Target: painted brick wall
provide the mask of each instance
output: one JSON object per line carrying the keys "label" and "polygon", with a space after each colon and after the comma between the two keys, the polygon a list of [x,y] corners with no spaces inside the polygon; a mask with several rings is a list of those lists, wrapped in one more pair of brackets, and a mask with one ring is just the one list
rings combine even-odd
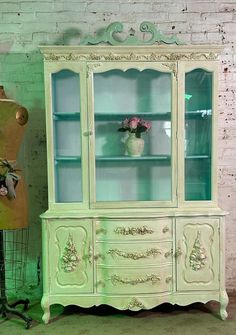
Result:
{"label": "painted brick wall", "polygon": [[164,0],[160,1],[138,0],[134,1],[114,0],[79,1],[45,0],[36,1],[30,0],[16,0],[8,1],[0,0],[0,83],[5,86],[8,96],[16,99],[29,109],[30,120],[20,158],[25,174],[29,191],[30,217],[30,231],[29,258],[30,270],[28,275],[29,291],[37,288],[37,259],[41,252],[40,243],[40,223],[39,216],[47,207],[46,153],[45,146],[45,126],[42,58],[38,49],[39,44],[72,44],[78,42],[82,33],[92,33],[115,21],[123,22],[126,32],[132,27],[137,30],[140,23],[145,20],[155,23],[162,32],[166,34],[176,33],[183,40],[191,44],[219,44],[225,47],[221,59],[219,91],[219,131],[218,135],[219,155],[219,202],[221,207],[230,213],[226,220],[226,239],[227,289],[236,290],[236,150],[236,114],[235,105],[236,83],[236,56],[235,52],[236,30],[236,1],[228,0],[218,1],[205,0],[173,1]]}

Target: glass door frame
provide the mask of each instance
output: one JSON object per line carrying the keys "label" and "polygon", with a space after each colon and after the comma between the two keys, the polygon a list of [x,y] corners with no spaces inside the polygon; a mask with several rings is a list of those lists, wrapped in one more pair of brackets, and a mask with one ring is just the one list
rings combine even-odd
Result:
{"label": "glass door frame", "polygon": [[[141,208],[145,206],[145,208],[158,207],[177,207],[177,145],[176,141],[177,135],[177,62],[132,62],[126,61],[128,62],[87,62],[88,82],[88,122],[91,136],[89,138],[89,155],[90,195],[90,208],[97,209],[114,208]],[[136,69],[140,71],[148,69],[166,73],[171,73],[172,92],[171,93],[171,107],[172,111],[171,116],[171,173],[172,183],[171,187],[172,199],[169,201],[100,201],[96,202],[96,176],[95,153],[95,133],[94,110],[94,74],[105,72],[112,70],[120,70],[125,71],[129,69]]]}
{"label": "glass door frame", "polygon": [[[48,63],[47,61],[44,66],[45,74],[45,87],[46,95],[45,99],[46,107],[46,123],[47,145],[47,157],[48,165],[47,163],[48,183],[48,196],[49,210],[65,210],[85,209],[89,207],[89,186],[87,170],[88,164],[88,137],[86,131],[88,129],[87,120],[87,111],[86,88],[86,67],[83,63],[73,62],[62,62]],[[54,150],[54,139],[53,112],[52,75],[63,70],[68,70],[78,74],[80,79],[80,102],[81,140],[81,175],[77,177],[82,179],[82,195],[83,197],[81,202],[56,202],[55,185],[55,178],[56,180],[55,172],[54,159],[55,155]]]}
{"label": "glass door frame", "polygon": [[[178,61],[178,82],[179,80],[178,89],[178,167],[179,165],[178,174],[178,191],[179,207],[217,207],[217,130],[217,119],[218,83],[218,62],[216,61],[207,62],[203,61]],[[185,74],[197,69],[201,69],[212,73],[212,127],[211,172],[211,200],[185,200],[185,155],[184,151],[185,147]]]}

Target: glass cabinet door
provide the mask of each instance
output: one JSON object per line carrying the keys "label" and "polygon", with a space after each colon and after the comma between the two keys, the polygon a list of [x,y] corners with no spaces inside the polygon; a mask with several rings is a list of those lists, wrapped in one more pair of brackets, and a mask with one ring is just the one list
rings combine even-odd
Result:
{"label": "glass cabinet door", "polygon": [[[95,147],[95,194],[96,202],[158,201],[172,201],[172,195],[172,79],[172,74],[151,69],[140,70],[132,68],[126,70],[118,69],[112,69],[102,72],[94,73],[93,78],[94,111]],[[141,137],[144,141],[144,151],[140,154],[130,154],[127,150],[127,140],[129,136]],[[138,134],[135,130],[136,125],[143,124],[147,130]],[[129,131],[117,131],[123,126],[129,124]],[[130,133],[131,128],[134,133]]]}
{"label": "glass cabinet door", "polygon": [[52,74],[51,78],[52,86],[52,103],[53,125],[54,160],[55,182],[55,200],[57,203],[82,202],[82,191],[81,158],[81,123],[80,116],[81,112],[80,108],[80,75],[70,70],[63,70]]}
{"label": "glass cabinet door", "polygon": [[212,95],[213,83],[213,73],[200,68],[197,68],[185,74],[185,158],[185,200],[190,201],[211,200],[211,194],[212,184],[211,186],[212,174],[211,170],[212,162],[212,121],[213,99]]}

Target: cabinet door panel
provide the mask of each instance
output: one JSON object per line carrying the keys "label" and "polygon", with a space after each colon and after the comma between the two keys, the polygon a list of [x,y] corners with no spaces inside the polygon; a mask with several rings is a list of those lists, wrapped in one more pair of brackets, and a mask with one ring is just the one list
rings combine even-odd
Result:
{"label": "cabinet door panel", "polygon": [[181,219],[177,219],[176,226],[176,242],[177,254],[180,253],[177,258],[177,290],[212,290],[220,288],[219,287],[219,219],[207,218],[185,218]]}
{"label": "cabinet door panel", "polygon": [[[134,64],[129,62],[110,64],[91,64],[91,72],[89,83],[90,87],[89,94],[92,102],[89,106],[90,123],[94,131],[94,136],[90,139],[92,148],[91,159],[94,163],[91,167],[91,192],[90,192],[92,207],[100,208],[105,206],[109,208],[120,207],[138,207],[140,201],[145,201],[148,207],[173,205],[176,197],[175,186],[175,174],[173,168],[175,161],[175,147],[174,142],[176,107],[175,99],[176,81],[172,68],[169,64],[152,64],[146,63]],[[127,150],[127,141],[136,141],[138,136],[139,143],[144,140],[144,151],[140,153],[132,153]],[[170,64],[175,68],[175,63]]]}
{"label": "cabinet door panel", "polygon": [[93,291],[93,287],[92,254],[91,250],[92,236],[91,222],[88,220],[68,220],[58,221],[54,220],[50,222],[49,231],[49,254],[50,287],[50,291],[53,293],[88,293]]}

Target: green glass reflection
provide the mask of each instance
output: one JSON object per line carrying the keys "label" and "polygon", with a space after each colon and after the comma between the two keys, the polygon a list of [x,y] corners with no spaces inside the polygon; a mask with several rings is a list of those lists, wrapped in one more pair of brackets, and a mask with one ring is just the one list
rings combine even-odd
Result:
{"label": "green glass reflection", "polygon": [[212,73],[202,69],[196,69],[186,74],[185,79],[185,200],[190,200],[194,201],[203,200],[211,200],[211,162],[212,140]]}

